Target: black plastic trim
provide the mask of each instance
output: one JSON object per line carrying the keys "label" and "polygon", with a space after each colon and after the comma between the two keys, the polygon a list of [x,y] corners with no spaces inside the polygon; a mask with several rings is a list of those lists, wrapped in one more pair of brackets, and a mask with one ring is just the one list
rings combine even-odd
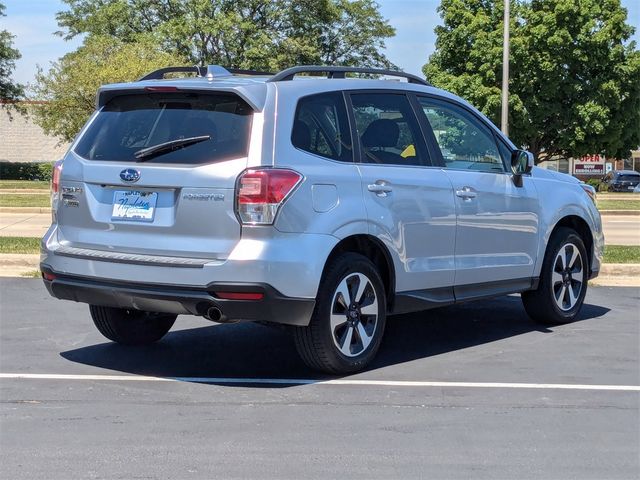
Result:
{"label": "black plastic trim", "polygon": [[[149,284],[120,281],[105,281],[58,273],[45,264],[40,264],[41,272],[56,276],[52,281],[42,279],[48,291],[55,298],[97,305],[166,313],[204,315],[210,307],[218,307],[226,321],[258,321],[299,326],[308,326],[315,304],[315,299],[305,299],[285,296],[269,284],[261,283],[241,283],[213,282],[204,287],[195,287],[166,284]],[[248,292],[264,293],[263,300],[230,300],[218,298],[215,291]]]}
{"label": "black plastic trim", "polygon": [[537,289],[539,282],[539,277],[529,277],[524,278],[447,287],[399,292],[396,297],[392,314],[399,314],[431,309],[478,299],[488,298]]}
{"label": "black plastic trim", "polygon": [[395,314],[401,314],[430,309],[450,305],[455,303],[454,288],[452,287],[419,290],[407,291],[399,293],[396,296],[392,313]]}
{"label": "black plastic trim", "polygon": [[518,293],[532,289],[534,282],[533,278],[530,277],[526,278],[514,279],[474,284],[462,285],[454,287],[454,291],[456,302],[466,301],[509,294],[514,293]]}

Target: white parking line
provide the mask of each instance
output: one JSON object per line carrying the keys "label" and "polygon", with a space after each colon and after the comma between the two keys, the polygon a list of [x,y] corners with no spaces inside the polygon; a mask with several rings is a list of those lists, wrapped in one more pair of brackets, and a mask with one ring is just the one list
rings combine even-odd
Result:
{"label": "white parking line", "polygon": [[268,385],[326,385],[412,387],[498,388],[507,389],[531,389],[586,390],[625,391],[640,392],[640,386],[632,385],[592,385],[570,384],[520,383],[453,382],[435,381],[407,381],[340,379],[326,380],[304,379],[254,378],[200,377],[163,377],[124,375],[89,375],[53,374],[4,373],[0,373],[0,379],[51,380],[108,381],[163,382],[186,382],[216,384]]}

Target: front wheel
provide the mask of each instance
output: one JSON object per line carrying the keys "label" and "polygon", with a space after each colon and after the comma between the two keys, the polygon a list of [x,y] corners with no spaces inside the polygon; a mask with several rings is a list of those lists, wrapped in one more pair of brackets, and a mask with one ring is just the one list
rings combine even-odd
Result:
{"label": "front wheel", "polygon": [[588,275],[588,259],[584,243],[581,238],[574,230],[567,228],[560,228],[552,237],[548,245],[541,271],[539,286],[536,290],[521,293],[525,309],[531,318],[541,323],[548,324],[563,324],[573,321],[579,312],[586,296]]}
{"label": "front wheel", "polygon": [[374,264],[367,258],[359,254],[347,253],[336,258],[328,265],[321,281],[312,318],[308,327],[297,327],[294,331],[294,338],[297,349],[304,362],[313,369],[333,374],[351,373],[362,369],[373,360],[378,350],[384,333],[386,321],[386,308],[385,291],[379,274]]}
{"label": "front wheel", "polygon": [[123,309],[90,305],[90,313],[95,325],[102,335],[115,342],[128,345],[144,345],[158,341],[171,329],[176,319],[176,315],[146,312],[130,309]]}

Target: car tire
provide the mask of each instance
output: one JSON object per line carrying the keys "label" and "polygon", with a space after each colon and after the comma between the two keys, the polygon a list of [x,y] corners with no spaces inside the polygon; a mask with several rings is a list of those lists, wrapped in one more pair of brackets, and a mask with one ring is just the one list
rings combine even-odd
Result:
{"label": "car tire", "polygon": [[176,319],[176,315],[146,312],[142,311],[90,305],[90,313],[95,325],[102,335],[108,339],[121,344],[130,345],[143,345],[153,343],[161,339],[172,327]]}
{"label": "car tire", "polygon": [[583,304],[587,289],[589,265],[587,253],[582,239],[573,229],[562,227],[553,234],[548,245],[541,271],[539,284],[537,289],[521,293],[522,299],[526,312],[532,319],[540,323],[554,325],[569,323],[575,319]]}
{"label": "car tire", "polygon": [[343,374],[352,373],[363,369],[373,360],[381,344],[386,323],[386,300],[384,287],[376,266],[366,257],[353,253],[344,253],[330,262],[326,268],[320,284],[312,317],[308,326],[294,328],[294,339],[297,350],[304,362],[312,369],[331,374]]}

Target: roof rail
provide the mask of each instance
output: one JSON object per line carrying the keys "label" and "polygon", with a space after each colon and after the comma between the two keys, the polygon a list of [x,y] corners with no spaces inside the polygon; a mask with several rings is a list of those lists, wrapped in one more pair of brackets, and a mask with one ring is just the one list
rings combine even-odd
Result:
{"label": "roof rail", "polygon": [[268,76],[271,76],[275,74],[272,72],[263,71],[257,70],[243,69],[227,68],[228,71],[233,74],[242,75]]}
{"label": "roof rail", "polygon": [[345,73],[358,73],[384,75],[405,78],[411,83],[432,86],[429,82],[415,75],[399,71],[380,69],[357,67],[335,66],[320,66],[315,65],[311,66],[297,66],[286,69],[278,73],[266,81],[272,82],[281,81],[288,81],[293,79],[295,75],[302,73],[312,73],[317,72],[322,73],[326,73],[327,78],[345,78]]}

